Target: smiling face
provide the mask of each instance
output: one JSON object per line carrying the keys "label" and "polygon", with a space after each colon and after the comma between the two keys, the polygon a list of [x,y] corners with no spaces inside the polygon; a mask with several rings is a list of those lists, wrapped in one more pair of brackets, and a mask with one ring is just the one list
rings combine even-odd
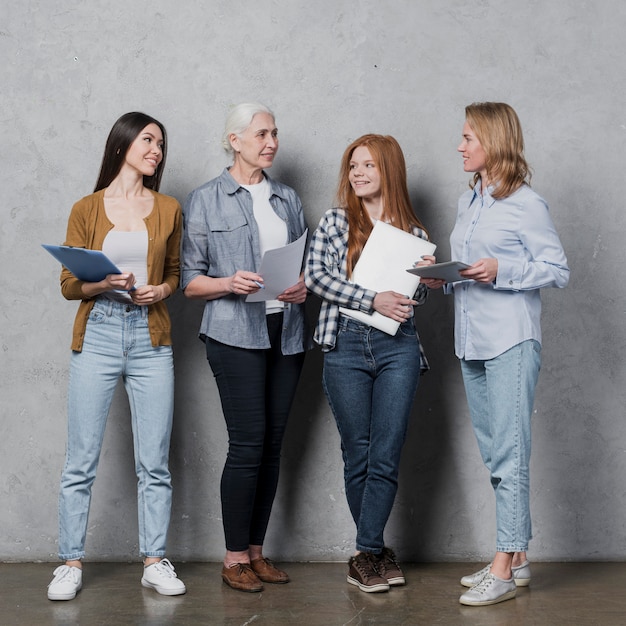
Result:
{"label": "smiling face", "polygon": [[235,164],[244,170],[251,171],[270,168],[278,149],[278,131],[273,117],[267,113],[256,113],[247,129],[238,135],[232,134],[229,139],[235,152]]}
{"label": "smiling face", "polygon": [[462,154],[464,166],[464,171],[479,173],[483,181],[487,181],[487,156],[480,142],[468,122],[465,122],[462,133],[463,138],[457,149]]}
{"label": "smiling face", "polygon": [[358,146],[353,152],[350,161],[349,178],[350,184],[356,195],[361,199],[376,200],[381,197],[381,184],[380,171],[376,165],[369,150],[366,146]]}
{"label": "smiling face", "polygon": [[137,170],[142,176],[153,176],[157,169],[163,158],[163,150],[164,142],[162,132],[158,125],[151,123],[146,126],[139,134],[131,144],[125,156],[125,165]]}

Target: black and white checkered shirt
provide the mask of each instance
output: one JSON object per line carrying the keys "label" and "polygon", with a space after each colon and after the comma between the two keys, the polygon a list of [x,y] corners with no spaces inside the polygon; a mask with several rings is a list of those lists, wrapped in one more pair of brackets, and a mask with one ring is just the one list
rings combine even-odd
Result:
{"label": "black and white checkered shirt", "polygon": [[[345,211],[340,208],[333,208],[326,212],[312,236],[305,268],[305,281],[308,289],[323,300],[314,337],[315,342],[319,344],[324,352],[334,349],[340,312],[338,307],[343,307],[370,313],[374,311],[373,302],[377,292],[350,282],[347,278],[348,223]],[[420,306],[425,302],[427,295],[427,288],[420,284],[414,298]],[[427,371],[428,365],[420,341],[421,369]],[[426,232],[414,226],[412,234],[427,240]]]}

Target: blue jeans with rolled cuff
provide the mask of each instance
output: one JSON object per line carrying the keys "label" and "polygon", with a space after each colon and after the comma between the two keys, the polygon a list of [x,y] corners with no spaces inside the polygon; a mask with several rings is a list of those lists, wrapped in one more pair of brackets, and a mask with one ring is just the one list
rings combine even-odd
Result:
{"label": "blue jeans with rolled cuff", "polygon": [[397,490],[400,459],[414,397],[420,377],[420,347],[413,319],[403,322],[394,337],[343,315],[340,318],[335,348],[324,354],[323,386],[336,421],[341,440],[347,501],[357,530],[356,539],[356,550],[378,554],[384,547],[383,533],[392,509]]}
{"label": "blue jeans with rolled cuff", "polygon": [[496,551],[501,552],[525,552],[532,537],[532,530],[529,499],[530,483],[529,469],[531,449],[531,420],[536,386],[541,364],[541,345],[535,340],[527,340],[515,346],[496,357],[488,360],[461,360],[461,368],[473,427],[483,461],[489,471],[496,502]]}
{"label": "blue jeans with rolled cuff", "polygon": [[82,351],[71,353],[68,399],[68,431],[65,466],[62,474],[59,501],[59,557],[65,561],[84,558],[87,528],[92,488],[96,475],[108,414],[118,380],[122,378],[130,404],[138,498],[139,548],[142,556],[161,557],[165,555],[166,541],[170,518],[172,486],[168,463],[173,413],[174,387],[173,351],[171,346],[152,347],[148,327],[148,307],[97,299],[89,316]]}

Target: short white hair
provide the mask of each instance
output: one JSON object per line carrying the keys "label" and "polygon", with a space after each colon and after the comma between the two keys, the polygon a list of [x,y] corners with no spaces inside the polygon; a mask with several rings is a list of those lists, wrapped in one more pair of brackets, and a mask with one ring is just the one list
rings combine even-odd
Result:
{"label": "short white hair", "polygon": [[274,113],[265,105],[258,103],[242,103],[235,106],[230,112],[226,121],[224,133],[222,139],[222,145],[227,153],[233,154],[234,152],[229,139],[231,134],[239,135],[245,131],[250,125],[255,115],[259,113],[267,113],[275,120]]}

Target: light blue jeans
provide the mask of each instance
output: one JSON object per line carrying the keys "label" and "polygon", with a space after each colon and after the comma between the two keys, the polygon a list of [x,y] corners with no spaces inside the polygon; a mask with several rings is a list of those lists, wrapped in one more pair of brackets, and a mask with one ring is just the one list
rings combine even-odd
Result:
{"label": "light blue jeans", "polygon": [[420,375],[420,353],[419,342],[412,319],[402,324],[394,337],[345,316],[341,316],[335,348],[324,354],[323,385],[339,430],[344,463],[344,475],[347,501],[357,529],[356,550],[378,554],[384,547],[383,532],[392,509],[397,490],[400,458],[412,406]]}
{"label": "light blue jeans", "polygon": [[59,557],[65,561],[83,558],[92,487],[96,474],[108,414],[118,379],[122,377],[130,404],[136,474],[138,478],[139,547],[142,555],[150,557],[164,556],[171,509],[171,479],[168,467],[169,448],[173,413],[174,381],[172,346],[152,347],[147,324],[148,308],[97,299],[88,321],[82,352],[73,352],[71,357],[68,399],[68,434],[65,466],[62,475],[59,502]]}
{"label": "light blue jeans", "polygon": [[531,417],[541,361],[541,346],[536,340],[528,340],[517,345],[495,358],[487,360],[461,360],[461,366],[472,423],[482,458],[490,473],[491,483],[495,493],[497,534],[496,547],[497,552],[523,552],[527,550],[529,541],[532,537],[529,497],[529,466],[531,450]]}

